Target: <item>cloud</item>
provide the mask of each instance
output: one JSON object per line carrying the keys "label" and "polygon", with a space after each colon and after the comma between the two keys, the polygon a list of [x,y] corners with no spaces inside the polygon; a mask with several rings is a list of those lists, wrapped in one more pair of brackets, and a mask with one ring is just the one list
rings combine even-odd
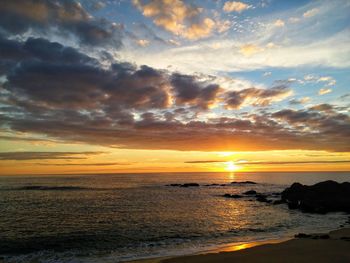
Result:
{"label": "cloud", "polygon": [[136,43],[140,46],[145,47],[149,45],[150,43],[150,41],[145,39],[138,39]]}
{"label": "cloud", "polygon": [[252,7],[249,5],[245,3],[237,1],[228,1],[224,3],[223,10],[226,12],[237,12],[239,13]]}
{"label": "cloud", "polygon": [[177,0],[172,1],[160,0],[151,0],[146,3],[141,0],[133,0],[134,5],[142,12],[144,16],[153,18],[153,22],[157,25],[174,34],[191,40],[194,40],[207,37],[211,34],[215,26],[215,22],[208,17],[203,17],[201,8],[194,6],[185,4],[183,1]]}
{"label": "cloud", "polygon": [[240,91],[234,91],[227,93],[226,100],[226,107],[229,109],[236,109],[240,108],[246,104],[256,106],[268,106],[273,102],[280,101],[292,95],[292,90],[286,87],[282,86],[278,86],[268,89],[262,89],[252,88],[244,89]]}
{"label": "cloud", "polygon": [[[285,165],[304,164],[333,164],[346,163],[350,163],[350,160],[316,160],[296,161],[244,161],[239,160],[237,161],[233,161],[237,164],[241,166],[250,165]],[[228,161],[226,160],[199,160],[195,161],[185,161],[184,163],[196,164],[215,163],[225,163]]]}
{"label": "cloud", "polygon": [[334,107],[332,105],[324,103],[325,104],[320,104],[313,106],[310,108],[311,110],[322,111],[329,112],[334,110]]}
{"label": "cloud", "polygon": [[197,106],[203,109],[207,109],[215,104],[217,97],[217,95],[220,91],[220,87],[214,84],[206,85],[203,83],[198,82],[194,76],[178,74],[176,73],[171,76],[171,83],[174,88],[176,104],[181,105],[186,104],[190,105]]}
{"label": "cloud", "polygon": [[248,57],[260,52],[262,52],[264,49],[256,45],[247,43],[249,44],[245,44],[240,47],[239,52],[245,56],[247,56]]}
{"label": "cloud", "polygon": [[[349,138],[349,116],[337,112],[337,107],[332,111],[322,111],[316,108],[299,111],[288,109],[277,111],[262,109],[240,112],[241,108],[247,106],[264,107],[284,99],[292,94],[292,90],[286,86],[277,86],[270,88],[228,78],[224,80],[203,74],[194,75],[157,69],[150,66],[137,66],[133,64],[115,60],[104,63],[84,53],[84,49],[73,48],[42,38],[34,37],[19,39],[2,36],[0,40],[0,48],[5,51],[0,54],[3,75],[1,88],[0,119],[0,128],[8,134],[19,132],[35,136],[44,136],[50,140],[55,140],[130,149],[158,149],[220,151],[243,151],[289,149],[317,149],[337,151],[349,151],[349,146],[343,142]],[[4,159],[53,158],[84,158],[85,156],[72,153],[62,154],[43,153],[39,154],[31,153],[2,154]],[[206,68],[216,66],[198,56],[198,61]],[[230,60],[229,53],[225,53],[226,60],[221,57],[220,64]],[[193,52],[182,48],[179,52]],[[185,63],[194,60],[192,55]],[[216,106],[215,111],[209,112],[210,108]],[[227,46],[233,51],[230,42]]]}
{"label": "cloud", "polygon": [[292,127],[298,132],[303,132],[307,131],[309,134],[313,134],[318,137],[318,139],[324,138],[326,140],[333,137],[333,142],[337,141],[342,142],[346,142],[346,137],[350,135],[350,117],[347,115],[342,113],[338,113],[334,111],[325,111],[320,108],[315,107],[307,110],[295,110],[287,109],[281,110],[272,114],[272,117],[283,121]]}
{"label": "cloud", "polygon": [[54,34],[59,34],[65,37],[77,38],[80,43],[91,46],[100,45],[112,45],[115,49],[122,45],[121,39],[122,33],[119,27],[112,23],[108,23],[107,21],[94,19],[78,2],[62,0],[63,1],[45,0],[14,0],[10,1],[0,1],[0,28],[9,35],[14,34],[22,34],[33,31],[37,34],[46,35]]}
{"label": "cloud", "polygon": [[279,19],[275,20],[274,25],[274,26],[279,27],[284,27],[285,26],[285,22],[283,21],[284,20]]}
{"label": "cloud", "polygon": [[324,95],[332,92],[332,89],[327,88],[323,88],[319,90],[318,94],[320,95]]}
{"label": "cloud", "polygon": [[36,160],[40,159],[41,160],[62,159],[66,160],[77,159],[86,159],[86,155],[87,156],[102,154],[104,152],[0,152],[0,160]]}
{"label": "cloud", "polygon": [[220,160],[198,160],[194,161],[185,161],[184,163],[196,164],[215,163],[227,162],[228,161]]}
{"label": "cloud", "polygon": [[310,82],[318,83],[322,82],[326,82],[327,86],[334,86],[336,84],[336,80],[333,77],[329,76],[320,76],[309,74],[304,76],[304,80]]}
{"label": "cloud", "polygon": [[310,100],[310,97],[302,97],[304,98],[297,99],[293,99],[288,102],[292,105],[296,105],[303,104],[310,102],[311,98]]}
{"label": "cloud", "polygon": [[311,9],[303,13],[303,17],[305,18],[309,18],[314,16],[318,14],[320,11],[318,8],[315,8]]}
{"label": "cloud", "polygon": [[117,166],[126,165],[130,165],[133,163],[126,163],[112,162],[114,163],[108,162],[104,162],[100,163],[37,163],[34,165],[47,166]]}
{"label": "cloud", "polygon": [[311,42],[300,44],[288,44],[272,48],[265,47],[270,41],[261,45],[254,41],[245,43],[237,42],[237,40],[216,41],[215,49],[209,49],[213,45],[213,41],[204,42],[204,43],[172,48],[166,51],[160,51],[155,53],[127,54],[121,53],[121,57],[130,59],[139,64],[145,64],[157,68],[167,68],[170,64],[173,69],[190,74],[197,72],[208,74],[217,74],[221,72],[237,72],[261,69],[268,69],[273,67],[286,68],[292,68],[308,66],[317,66],[330,67],[336,69],[346,68],[350,66],[350,46],[346,44],[350,41],[349,30],[344,30],[327,39],[310,41]]}

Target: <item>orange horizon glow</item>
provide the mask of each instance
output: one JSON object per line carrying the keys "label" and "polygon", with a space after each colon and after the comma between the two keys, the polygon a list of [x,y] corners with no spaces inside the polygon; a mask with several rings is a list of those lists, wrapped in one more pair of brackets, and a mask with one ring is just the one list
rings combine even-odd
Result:
{"label": "orange horizon glow", "polygon": [[[239,173],[260,172],[317,172],[321,171],[326,172],[343,172],[350,171],[350,162],[339,163],[339,160],[343,160],[350,159],[349,153],[332,153],[316,151],[276,151],[254,152],[190,152],[168,151],[128,150],[116,150],[109,152],[104,148],[98,148],[97,150],[103,153],[90,156],[79,155],[78,159],[56,160],[2,160],[0,175],[25,175],[64,174],[85,174],[114,173],[165,173],[208,172],[235,172]],[[323,163],[319,160],[324,160],[327,158],[335,162]],[[319,157],[310,158],[310,156],[314,155]]]}

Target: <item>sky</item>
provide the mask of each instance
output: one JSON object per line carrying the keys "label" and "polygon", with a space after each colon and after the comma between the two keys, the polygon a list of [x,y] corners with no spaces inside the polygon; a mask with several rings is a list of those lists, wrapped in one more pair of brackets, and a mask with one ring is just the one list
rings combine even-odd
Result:
{"label": "sky", "polygon": [[0,175],[143,172],[306,171],[350,171],[350,0],[323,1],[285,0],[228,1],[222,0],[183,1],[177,0],[107,0],[103,1],[85,0],[78,1],[58,0],[13,0],[0,2]]}

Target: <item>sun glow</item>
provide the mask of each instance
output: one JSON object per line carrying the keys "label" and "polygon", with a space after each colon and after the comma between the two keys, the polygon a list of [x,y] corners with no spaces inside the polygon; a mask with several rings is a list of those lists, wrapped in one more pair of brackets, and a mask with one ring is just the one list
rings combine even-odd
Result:
{"label": "sun glow", "polygon": [[229,171],[233,172],[234,171],[238,170],[240,168],[232,161],[230,161],[226,163],[226,170]]}

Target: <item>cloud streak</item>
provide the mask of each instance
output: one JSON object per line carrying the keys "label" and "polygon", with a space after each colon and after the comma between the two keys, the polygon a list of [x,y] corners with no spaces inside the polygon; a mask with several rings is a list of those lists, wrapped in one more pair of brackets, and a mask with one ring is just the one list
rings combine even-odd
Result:
{"label": "cloud streak", "polygon": [[87,157],[104,153],[105,152],[98,152],[94,151],[96,152],[0,152],[0,160],[4,161],[7,160],[15,160],[19,161],[30,160],[52,160],[61,159],[65,160],[80,159],[86,159]]}

